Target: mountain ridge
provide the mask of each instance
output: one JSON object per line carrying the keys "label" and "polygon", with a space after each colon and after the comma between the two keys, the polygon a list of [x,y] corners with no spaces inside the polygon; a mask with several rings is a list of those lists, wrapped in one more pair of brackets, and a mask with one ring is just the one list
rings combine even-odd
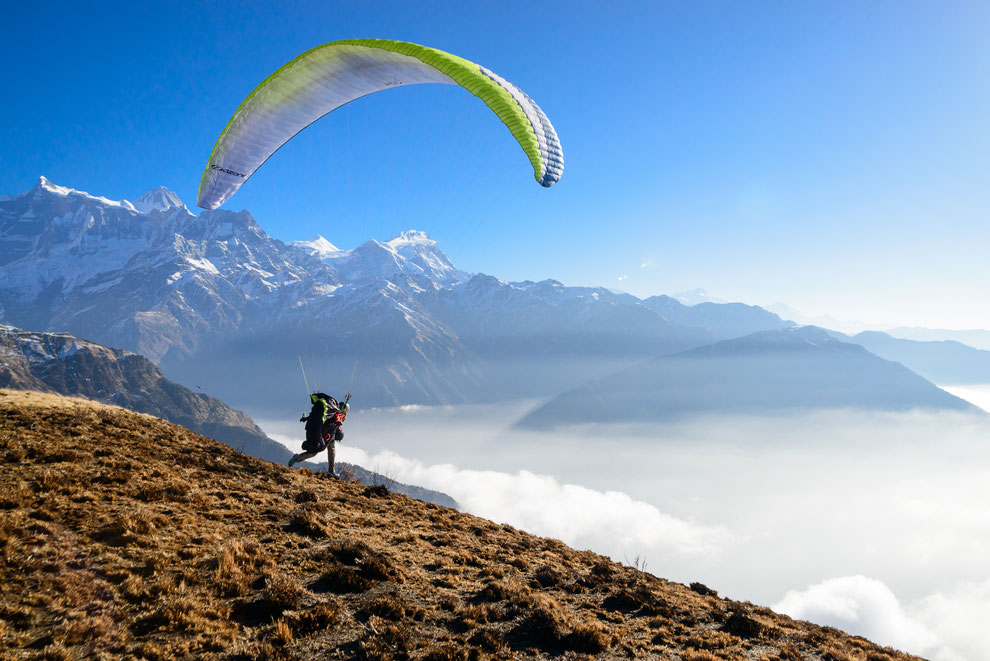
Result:
{"label": "mountain ridge", "polygon": [[[48,183],[0,204],[0,321],[35,330],[62,330],[148,356],[175,381],[200,384],[239,407],[262,405],[282,397],[282,389],[260,387],[245,400],[215,377],[220,367],[241,356],[264,362],[274,384],[289,379],[302,347],[319,347],[306,358],[337,374],[350,374],[356,358],[367,367],[356,400],[368,405],[456,403],[503,396],[521,389],[524,396],[544,396],[582,380],[654,355],[701,345],[754,327],[785,328],[788,323],[762,310],[720,315],[719,304],[702,304],[689,309],[672,299],[663,314],[635,297],[592,287],[566,287],[555,281],[511,283],[458,269],[425,233],[404,231],[383,242],[372,239],[348,251],[312,242],[283,242],[268,236],[248,211],[209,210],[195,217],[177,198],[143,213],[128,202],[116,202]],[[532,331],[522,342],[550,362],[540,379],[520,379],[515,341],[521,328]],[[667,319],[676,312],[694,326]],[[585,362],[572,359],[581,354],[593,357]]]}
{"label": "mountain ridge", "polygon": [[654,423],[701,415],[738,415],[777,413],[790,410],[833,409],[847,408],[892,411],[917,409],[950,410],[982,415],[981,409],[941,389],[899,363],[880,358],[858,344],[840,341],[825,329],[809,326],[773,331],[763,331],[656,358],[581,385],[546,401],[515,423],[521,427],[541,429],[581,423]]}

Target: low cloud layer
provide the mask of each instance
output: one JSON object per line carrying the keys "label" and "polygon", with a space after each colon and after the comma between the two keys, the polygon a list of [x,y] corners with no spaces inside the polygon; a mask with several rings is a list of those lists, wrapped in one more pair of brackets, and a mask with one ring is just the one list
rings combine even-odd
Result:
{"label": "low cloud layer", "polygon": [[912,652],[937,661],[977,660],[986,658],[988,639],[986,624],[990,619],[990,581],[960,584],[948,593],[935,593],[913,603],[903,604],[889,587],[879,580],[857,575],[829,579],[800,590],[789,591],[782,600],[772,605],[773,609],[792,617],[811,621],[863,636],[881,644]]}
{"label": "low cloud layer", "polygon": [[990,385],[962,385],[958,386],[948,385],[940,385],[942,389],[956,396],[967,400],[986,411],[990,413]]}
{"label": "low cloud layer", "polygon": [[679,555],[717,557],[732,541],[732,535],[725,528],[691,523],[660,511],[657,507],[617,491],[600,491],[573,484],[562,483],[554,477],[523,470],[513,473],[461,469],[451,464],[429,465],[386,451],[371,456],[357,448],[341,448],[340,455],[343,460],[371,468],[400,481],[442,491],[456,499],[465,511],[539,535],[557,538],[579,549],[587,548],[621,558],[632,549],[658,549]]}

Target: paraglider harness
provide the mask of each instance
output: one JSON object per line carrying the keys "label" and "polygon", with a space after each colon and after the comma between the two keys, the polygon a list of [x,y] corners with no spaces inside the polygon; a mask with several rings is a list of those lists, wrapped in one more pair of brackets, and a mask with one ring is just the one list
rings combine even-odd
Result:
{"label": "paraglider harness", "polygon": [[343,437],[341,426],[347,415],[347,403],[351,394],[347,395],[343,403],[338,402],[335,398],[324,393],[315,393],[310,395],[312,406],[310,413],[301,417],[300,421],[306,423],[306,439],[302,445],[304,451],[312,453],[323,451],[331,442],[340,441]]}

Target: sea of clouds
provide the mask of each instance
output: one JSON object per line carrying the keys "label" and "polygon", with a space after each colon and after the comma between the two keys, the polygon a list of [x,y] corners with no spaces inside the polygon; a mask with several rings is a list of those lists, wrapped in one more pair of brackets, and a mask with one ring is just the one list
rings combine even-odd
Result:
{"label": "sea of clouds", "polygon": [[[990,421],[980,416],[918,412],[891,414],[838,411],[763,417],[706,417],[682,423],[647,427],[579,426],[553,433],[522,432],[511,426],[532,402],[492,407],[406,407],[355,412],[337,456],[405,482],[445,492],[465,511],[641,566],[656,575],[683,582],[700,581],[729,597],[765,605],[794,617],[836,627],[903,650],[942,661],[983,659],[990,643],[990,503]],[[261,420],[261,427],[296,452],[303,425]]]}

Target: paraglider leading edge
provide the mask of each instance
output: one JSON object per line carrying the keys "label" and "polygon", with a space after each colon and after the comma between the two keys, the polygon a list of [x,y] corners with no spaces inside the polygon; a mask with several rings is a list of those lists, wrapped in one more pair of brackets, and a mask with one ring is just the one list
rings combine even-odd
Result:
{"label": "paraglider leading edge", "polygon": [[508,128],[530,160],[537,181],[546,188],[554,185],[562,176],[564,164],[560,142],[549,119],[530,97],[513,84],[486,68],[450,53],[408,42],[374,39],[351,39],[327,43],[302,53],[269,76],[244,99],[220,135],[211,153],[199,186],[197,205],[207,209],[215,209],[225,202],[278,149],[299,132],[323,116],[361,96],[406,84],[435,83],[459,85],[481,99]]}

